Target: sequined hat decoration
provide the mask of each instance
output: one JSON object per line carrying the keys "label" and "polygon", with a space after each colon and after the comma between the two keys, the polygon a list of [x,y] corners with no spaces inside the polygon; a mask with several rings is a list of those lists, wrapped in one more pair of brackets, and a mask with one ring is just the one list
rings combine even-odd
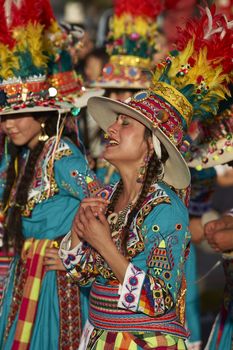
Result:
{"label": "sequined hat decoration", "polygon": [[195,169],[200,171],[217,165],[224,164],[233,160],[233,105],[231,105],[221,113],[216,116],[213,120],[209,122],[203,123],[199,126],[200,130],[199,137],[191,145],[188,152],[185,154],[185,158],[188,163],[189,167],[195,168]]}

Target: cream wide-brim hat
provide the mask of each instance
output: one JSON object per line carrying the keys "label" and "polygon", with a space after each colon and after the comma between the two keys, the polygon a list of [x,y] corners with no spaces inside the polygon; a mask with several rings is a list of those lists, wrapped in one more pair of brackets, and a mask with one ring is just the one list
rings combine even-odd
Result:
{"label": "cream wide-brim hat", "polygon": [[83,94],[82,95],[78,97],[72,96],[72,104],[71,102],[61,101],[56,101],[54,105],[52,106],[47,106],[45,105],[28,107],[16,109],[9,107],[9,109],[7,109],[0,111],[0,116],[3,115],[17,114],[24,113],[46,112],[49,111],[57,111],[61,114],[69,113],[74,107],[78,108],[82,108],[87,106],[88,99],[91,97],[96,96],[101,96],[104,94],[105,90],[103,89],[99,89],[95,88],[97,89],[85,89]]}
{"label": "cream wide-brim hat", "polygon": [[74,97],[73,103],[75,107],[81,107],[79,108],[86,107],[88,102],[89,98],[94,97],[103,96],[105,92],[105,90],[100,88],[84,88],[84,92],[81,96],[77,97]]}
{"label": "cream wide-brim hat", "polygon": [[[233,160],[233,147],[231,146],[230,145],[229,149],[225,146],[226,138],[221,138],[223,139],[219,139],[216,143],[216,150],[210,154],[209,149],[210,144],[208,143],[204,143],[197,146],[197,152],[193,154],[193,160],[187,163],[189,167],[199,169],[197,168],[204,169],[205,169],[219,165],[221,165],[229,162]],[[222,150],[220,149],[224,149],[224,153],[220,154],[219,155],[219,150]],[[208,158],[208,162],[203,162],[202,159],[205,159]]]}
{"label": "cream wide-brim hat", "polygon": [[142,82],[134,81],[136,82],[131,82],[125,79],[114,79],[110,80],[97,80],[88,84],[91,87],[97,87],[107,89],[133,89],[137,90],[146,89],[150,87],[150,82]]}
{"label": "cream wide-brim hat", "polygon": [[163,180],[170,185],[177,189],[183,189],[187,187],[190,183],[191,179],[190,173],[187,165],[184,159],[176,147],[162,131],[159,127],[155,129],[152,129],[152,123],[146,117],[146,116],[139,111],[131,107],[125,103],[117,101],[104,97],[91,97],[88,102],[88,112],[94,119],[101,128],[105,131],[107,131],[108,127],[114,123],[116,119],[119,114],[123,114],[133,118],[140,122],[153,131],[153,133],[160,141],[165,147],[168,153],[169,157],[164,166],[164,176]]}
{"label": "cream wide-brim hat", "polygon": [[55,104],[57,105],[51,106],[38,106],[21,108],[17,109],[11,108],[0,111],[0,116],[7,115],[15,114],[30,113],[42,112],[53,111],[57,111],[61,114],[64,114],[69,112],[73,106],[72,104],[63,102],[59,102]]}

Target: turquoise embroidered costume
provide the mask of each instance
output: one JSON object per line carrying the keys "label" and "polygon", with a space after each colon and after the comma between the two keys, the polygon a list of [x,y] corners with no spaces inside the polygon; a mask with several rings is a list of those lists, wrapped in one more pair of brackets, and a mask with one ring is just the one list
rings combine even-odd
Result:
{"label": "turquoise embroidered costume", "polygon": [[[184,264],[189,250],[190,236],[188,229],[188,213],[182,202],[170,188],[163,183],[152,185],[141,209],[137,214],[130,228],[130,237],[127,243],[127,249],[130,262],[125,277],[123,285],[120,285],[113,273],[101,256],[87,244],[80,244],[75,248],[69,251],[70,243],[70,233],[63,240],[60,247],[60,255],[70,275],[81,285],[92,285],[89,303],[89,320],[94,329],[91,333],[87,349],[103,349],[106,344],[117,349],[122,340],[122,334],[128,336],[134,335],[134,339],[130,345],[135,349],[143,349],[142,344],[151,348],[158,344],[165,345],[177,345],[179,349],[186,349],[181,338],[185,338],[189,335],[183,325],[184,317],[184,299],[185,289]],[[120,219],[122,212],[109,214],[108,219],[112,234],[112,239],[118,246],[123,228],[130,210],[130,205]]]}
{"label": "turquoise embroidered costume", "polygon": [[11,252],[7,254],[2,250],[3,240],[3,231],[4,215],[2,205],[3,192],[4,192],[6,177],[6,172],[8,164],[8,157],[7,153],[4,152],[4,139],[2,143],[1,141],[5,138],[0,134],[0,148],[1,146],[0,155],[0,303],[1,301],[4,287],[7,274],[9,269],[12,253],[13,252]]}
{"label": "turquoise embroidered costume", "polygon": [[[61,238],[70,228],[79,203],[85,196],[90,195],[89,186],[96,187],[94,174],[90,171],[85,158],[78,148],[68,138],[61,139],[54,154],[52,150],[56,138],[52,137],[47,141],[41,155],[38,159],[31,187],[29,192],[28,201],[22,217],[24,239],[29,242],[37,242],[45,238],[58,245]],[[39,293],[39,299],[30,342],[30,349],[36,350],[47,349],[57,350],[60,346],[63,350],[68,338],[73,340],[73,345],[78,347],[78,340],[81,330],[81,312],[83,317],[82,322],[85,322],[85,315],[87,304],[86,294],[89,292],[81,289],[79,305],[79,290],[71,282],[64,272],[48,271],[44,275]],[[16,256],[12,266],[7,288],[1,309],[0,326],[0,348],[5,350],[12,349],[12,345],[22,298],[22,292],[27,274],[27,270],[23,257]],[[54,157],[54,162],[52,162],[52,153]],[[13,195],[10,203],[14,201]]]}

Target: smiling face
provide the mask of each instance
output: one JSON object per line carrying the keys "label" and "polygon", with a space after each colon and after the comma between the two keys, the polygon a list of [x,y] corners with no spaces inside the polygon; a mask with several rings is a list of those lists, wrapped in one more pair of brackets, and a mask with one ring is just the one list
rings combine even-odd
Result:
{"label": "smiling face", "polygon": [[32,114],[17,114],[5,115],[1,116],[1,129],[10,139],[16,146],[20,146],[27,145],[30,149],[34,148],[38,141],[39,136],[41,132],[41,128],[40,121],[33,118]]}
{"label": "smiling face", "polygon": [[120,169],[121,165],[126,165],[133,168],[137,169],[139,165],[143,162],[146,155],[148,155],[149,149],[153,149],[153,145],[151,139],[146,141],[145,136],[145,131],[146,127],[142,124],[136,120],[128,116],[124,115],[119,115],[117,119],[108,129],[108,143],[103,154],[104,158]]}

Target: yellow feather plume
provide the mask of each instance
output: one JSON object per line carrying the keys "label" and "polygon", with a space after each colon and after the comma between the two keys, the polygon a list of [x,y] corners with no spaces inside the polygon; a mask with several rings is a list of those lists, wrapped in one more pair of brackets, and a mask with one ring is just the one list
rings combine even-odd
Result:
{"label": "yellow feather plume", "polygon": [[[225,74],[222,74],[222,70],[221,65],[217,66],[214,70],[212,63],[207,59],[207,49],[206,47],[199,51],[200,52],[195,52],[192,39],[186,47],[178,56],[170,57],[172,62],[170,67],[167,73],[167,76],[172,86],[179,90],[191,84],[195,86],[196,91],[205,88],[209,91],[207,95],[203,97],[204,101],[210,100],[212,96],[217,96],[222,100],[227,93],[228,95],[228,89],[222,83],[225,81],[229,81],[229,75]],[[155,84],[160,78],[167,64],[162,62],[158,66],[153,76],[153,83]],[[188,62],[190,57],[192,57],[193,61],[192,67]],[[183,75],[179,74],[184,71]]]}
{"label": "yellow feather plume", "polygon": [[[111,23],[111,29],[113,33],[113,34],[116,39],[121,37],[125,34],[137,33],[146,38],[150,34],[151,37],[155,37],[156,29],[156,23],[152,23],[146,18],[142,16],[139,16],[134,18],[129,14],[124,14],[124,15],[117,17],[119,16],[114,16]],[[149,33],[148,32],[149,29]]]}
{"label": "yellow feather plume", "polygon": [[18,59],[13,53],[7,46],[0,43],[0,59],[1,73],[1,77],[6,80],[6,79],[14,77],[13,69],[17,69],[19,68],[19,64]]}
{"label": "yellow feather plume", "polygon": [[32,56],[33,61],[36,67],[46,67],[47,63],[47,58],[43,52],[44,48],[43,49],[42,34],[44,28],[42,25],[38,24],[34,25],[33,23],[29,23],[27,27],[25,32],[27,39],[28,44],[28,48]]}

